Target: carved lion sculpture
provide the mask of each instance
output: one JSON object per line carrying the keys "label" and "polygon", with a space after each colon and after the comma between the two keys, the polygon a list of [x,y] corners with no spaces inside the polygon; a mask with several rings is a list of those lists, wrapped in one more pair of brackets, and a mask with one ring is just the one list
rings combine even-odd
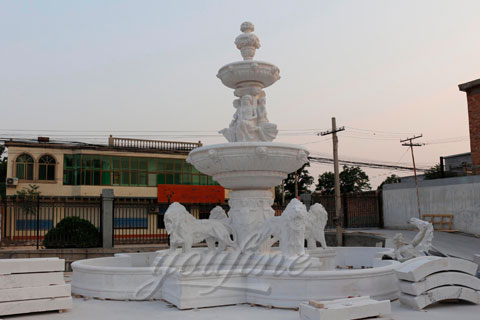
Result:
{"label": "carved lion sculpture", "polygon": [[317,248],[317,241],[320,242],[322,248],[326,249],[327,247],[325,237],[324,229],[327,223],[328,219],[328,213],[320,203],[315,203],[317,204],[312,205],[306,216],[305,231],[305,238],[307,241],[307,245],[309,249],[313,249]]}
{"label": "carved lion sculpture", "polygon": [[[205,240],[210,250],[224,251],[227,245],[234,247],[236,246],[235,241],[231,239],[230,235],[233,234],[233,230],[227,225],[215,219],[198,220],[189,213],[184,206],[175,202],[170,205],[165,214],[164,219],[165,227],[167,232],[170,236],[170,250],[174,252],[177,247],[182,247],[184,252],[189,252],[194,244]],[[218,241],[218,249],[214,244]]]}
{"label": "carved lion sculpture", "polygon": [[259,233],[259,246],[266,241],[272,246],[278,238],[279,241],[279,246],[283,256],[291,257],[305,254],[304,244],[305,234],[305,222],[307,211],[304,205],[298,199],[292,199],[281,216],[273,217],[266,219]]}

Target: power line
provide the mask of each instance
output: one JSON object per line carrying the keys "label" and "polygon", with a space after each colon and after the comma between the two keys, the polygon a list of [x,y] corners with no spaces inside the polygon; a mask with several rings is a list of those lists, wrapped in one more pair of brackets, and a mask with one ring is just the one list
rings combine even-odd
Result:
{"label": "power line", "polygon": [[[339,159],[339,163],[347,165],[353,165],[361,167],[365,167],[377,169],[387,169],[403,171],[413,171],[415,168],[411,167],[396,165],[391,165],[379,163],[369,162],[356,161],[342,160]],[[312,162],[330,164],[334,163],[332,158],[320,157],[310,156],[309,159]],[[429,169],[417,168],[418,171],[425,171]]]}

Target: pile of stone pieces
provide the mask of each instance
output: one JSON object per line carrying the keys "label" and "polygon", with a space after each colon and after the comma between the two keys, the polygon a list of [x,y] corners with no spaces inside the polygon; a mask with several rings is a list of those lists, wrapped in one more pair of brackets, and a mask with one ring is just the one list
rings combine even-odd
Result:
{"label": "pile of stone pieces", "polygon": [[375,317],[392,313],[391,312],[390,300],[380,301],[374,300],[367,296],[362,296],[362,297],[325,301],[317,301],[313,300],[306,303],[302,303],[299,308],[300,314],[300,318],[303,320],[349,320]]}
{"label": "pile of stone pieces", "polygon": [[65,284],[64,277],[65,260],[56,258],[34,258],[30,259],[0,259],[0,316],[36,312],[57,310],[61,311],[71,308],[72,304],[71,291],[70,284]]}
{"label": "pile of stone pieces", "polygon": [[480,304],[480,280],[476,276],[478,265],[468,260],[452,258],[429,257],[419,257],[405,262],[396,269],[396,273],[399,280],[399,285],[401,293],[399,298],[402,303],[415,309],[420,310],[434,303],[445,300],[463,300],[478,304]]}

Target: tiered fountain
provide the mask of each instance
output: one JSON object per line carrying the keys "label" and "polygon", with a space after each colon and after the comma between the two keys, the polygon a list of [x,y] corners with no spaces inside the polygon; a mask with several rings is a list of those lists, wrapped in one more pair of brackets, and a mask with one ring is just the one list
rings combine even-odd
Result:
{"label": "tiered fountain", "polygon": [[265,106],[266,96],[263,89],[272,85],[280,79],[279,69],[271,63],[253,60],[256,50],[261,46],[258,38],[253,32],[255,27],[249,22],[244,22],[241,26],[242,34],[236,38],[235,43],[242,55],[243,61],[227,64],[220,69],[217,75],[224,85],[235,90],[234,94],[237,98],[232,102],[236,110],[229,127],[220,131],[230,143],[202,147],[195,149],[189,154],[188,161],[203,173],[211,176],[224,187],[231,190],[229,203],[230,207],[229,215],[232,219],[232,227],[236,230],[240,245],[253,234],[257,232],[259,228],[267,218],[274,216],[272,188],[281,184],[288,174],[298,169],[308,161],[308,151],[302,146],[271,142],[277,137],[277,126],[269,122]]}
{"label": "tiered fountain", "polygon": [[[230,192],[228,219],[219,207],[209,220],[196,220],[178,203],[172,204],[165,214],[165,225],[170,235],[170,249],[150,253],[118,254],[114,257],[83,260],[73,263],[72,291],[77,294],[98,298],[143,300],[148,299],[163,299],[182,309],[243,303],[251,303],[281,307],[298,307],[300,302],[311,299],[326,300],[365,295],[380,299],[394,299],[398,296],[397,280],[393,270],[398,262],[378,259],[386,249],[354,247],[327,248],[323,239],[313,239],[322,242],[322,248],[316,248],[316,241],[311,242],[309,237],[323,230],[324,224],[315,224],[314,214],[321,214],[322,209],[318,204],[316,213],[311,209],[308,213],[305,206],[294,198],[280,218],[274,218],[272,188],[308,161],[308,151],[300,146],[272,142],[278,133],[276,125],[269,122],[265,107],[265,88],[279,80],[279,69],[271,63],[252,60],[260,44],[252,23],[246,22],[241,25],[242,34],[234,40],[244,60],[228,64],[220,69],[217,76],[228,87],[234,89],[236,111],[229,126],[221,131],[229,143],[201,147],[191,151],[187,160],[204,174],[210,175]],[[208,248],[191,248],[192,243],[207,240]],[[279,239],[279,248],[273,248],[272,243]],[[309,241],[308,249],[304,248],[304,239]],[[183,246],[183,251],[177,250],[176,246]]]}

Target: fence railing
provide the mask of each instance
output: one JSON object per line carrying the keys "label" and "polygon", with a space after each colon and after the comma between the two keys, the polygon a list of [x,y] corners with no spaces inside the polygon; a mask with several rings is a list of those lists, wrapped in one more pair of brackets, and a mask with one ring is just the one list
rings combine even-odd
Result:
{"label": "fence railing", "polygon": [[[379,205],[380,195],[374,191],[357,193],[347,194],[342,194],[341,199],[343,219],[342,223],[344,228],[381,227],[381,206]],[[318,195],[314,194],[312,197],[312,204],[316,203],[320,203],[324,206],[328,213],[328,219],[327,228],[335,228],[335,195]]]}
{"label": "fence railing", "polygon": [[[2,221],[1,238],[3,245],[14,246],[42,246],[44,238],[48,231],[55,227],[63,218],[76,216],[89,221],[101,232],[102,203],[101,198],[97,198],[84,198],[72,199],[56,198],[40,199],[33,201],[23,201],[12,198],[0,202],[0,213]],[[115,198],[113,208],[114,245],[129,244],[168,243],[168,237],[164,224],[164,215],[169,205],[168,203],[158,203],[156,199]],[[198,219],[208,219],[210,212],[217,204],[191,203],[182,203],[190,213]],[[275,215],[280,215],[284,208],[283,206],[274,206]],[[228,204],[220,204],[227,213],[229,209]]]}
{"label": "fence railing", "polygon": [[202,146],[201,142],[195,143],[175,141],[149,140],[142,139],[122,138],[109,137],[109,146],[114,147],[145,149],[167,150],[180,151],[190,151],[198,147]]}
{"label": "fence railing", "polygon": [[64,218],[76,216],[89,221],[100,230],[101,224],[101,200],[96,198],[78,200],[72,199],[55,199],[38,199],[30,200],[8,199],[0,202],[0,211],[2,219],[2,230],[1,239],[4,244],[9,245],[32,245],[41,246],[44,238],[48,231]]}

